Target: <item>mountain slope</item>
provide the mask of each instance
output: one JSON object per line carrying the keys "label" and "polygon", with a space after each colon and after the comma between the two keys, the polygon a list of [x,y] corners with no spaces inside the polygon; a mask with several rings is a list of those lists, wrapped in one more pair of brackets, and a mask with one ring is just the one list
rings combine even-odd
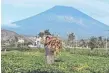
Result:
{"label": "mountain slope", "polygon": [[106,34],[104,32],[109,29],[109,26],[106,25],[96,20],[81,12],[76,9],[71,7],[61,6],[56,6],[46,11],[34,16],[18,21],[12,23],[14,24],[18,24],[16,25],[21,26],[19,27],[14,29],[10,29],[13,30],[21,34],[35,35],[42,30],[48,29],[53,33],[57,33],[63,36],[65,36],[67,32],[73,32],[77,35],[81,37],[81,36],[85,36],[85,37],[89,35],[99,36],[102,35]]}
{"label": "mountain slope", "polygon": [[28,42],[33,40],[29,39],[30,38],[22,35],[20,35],[15,32],[9,30],[3,29],[1,31],[1,41],[4,42],[12,42],[10,43],[14,42],[13,43],[18,40],[15,39],[17,38],[18,39],[22,38],[26,41]]}
{"label": "mountain slope", "polygon": [[21,36],[16,33],[12,31],[7,31],[9,30],[2,29],[1,32],[1,41],[11,41],[15,40],[15,37],[18,37]]}

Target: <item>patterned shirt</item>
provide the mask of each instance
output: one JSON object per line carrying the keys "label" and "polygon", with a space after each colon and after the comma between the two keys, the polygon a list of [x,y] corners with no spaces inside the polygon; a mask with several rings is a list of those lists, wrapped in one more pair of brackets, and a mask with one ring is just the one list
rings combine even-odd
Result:
{"label": "patterned shirt", "polygon": [[49,49],[51,48],[48,48],[47,44],[45,47],[45,54],[46,56],[51,55],[55,54],[54,53],[54,52]]}

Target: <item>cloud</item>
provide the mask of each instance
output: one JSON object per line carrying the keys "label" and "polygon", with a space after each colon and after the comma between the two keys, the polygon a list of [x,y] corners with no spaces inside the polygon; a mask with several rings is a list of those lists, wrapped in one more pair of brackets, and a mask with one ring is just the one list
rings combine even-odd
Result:
{"label": "cloud", "polygon": [[6,27],[16,28],[21,27],[16,24],[14,24],[13,25],[12,20],[9,20],[8,22],[4,24],[2,22],[1,26],[3,27],[7,26]]}
{"label": "cloud", "polygon": [[3,24],[0,26],[5,27],[6,26],[7,27],[16,28],[21,27],[15,24],[10,23],[8,24]]}

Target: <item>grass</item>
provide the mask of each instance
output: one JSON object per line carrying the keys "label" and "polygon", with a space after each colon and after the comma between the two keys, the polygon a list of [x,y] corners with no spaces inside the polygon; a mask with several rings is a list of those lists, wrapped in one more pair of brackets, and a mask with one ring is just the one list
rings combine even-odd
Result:
{"label": "grass", "polygon": [[58,60],[52,65],[48,65],[45,63],[45,59],[44,52],[40,51],[25,51],[21,52],[23,51],[17,51],[16,50],[12,51],[2,52],[1,57],[2,57],[1,61],[2,65],[1,69],[2,71],[2,73],[109,73],[109,56],[102,56],[83,54],[79,54],[79,52],[75,51],[75,53],[69,52],[64,51],[60,53],[61,54],[57,56]]}

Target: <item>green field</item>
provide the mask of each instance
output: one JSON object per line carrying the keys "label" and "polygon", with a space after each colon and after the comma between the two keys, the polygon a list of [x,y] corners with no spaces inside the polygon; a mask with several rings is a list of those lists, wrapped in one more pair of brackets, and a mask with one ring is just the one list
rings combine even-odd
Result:
{"label": "green field", "polygon": [[84,51],[82,55],[82,53],[78,54],[79,52],[77,54],[77,51],[70,52],[66,51],[61,52],[61,54],[57,56],[57,60],[56,60],[55,64],[51,65],[47,65],[45,62],[45,58],[44,53],[43,51],[24,51],[22,52],[20,51],[15,50],[13,51],[2,52],[1,56],[2,60],[1,58],[2,68],[1,66],[2,73],[109,73],[109,56],[104,56],[98,55],[98,57],[95,53],[95,55],[89,55],[86,53]]}

